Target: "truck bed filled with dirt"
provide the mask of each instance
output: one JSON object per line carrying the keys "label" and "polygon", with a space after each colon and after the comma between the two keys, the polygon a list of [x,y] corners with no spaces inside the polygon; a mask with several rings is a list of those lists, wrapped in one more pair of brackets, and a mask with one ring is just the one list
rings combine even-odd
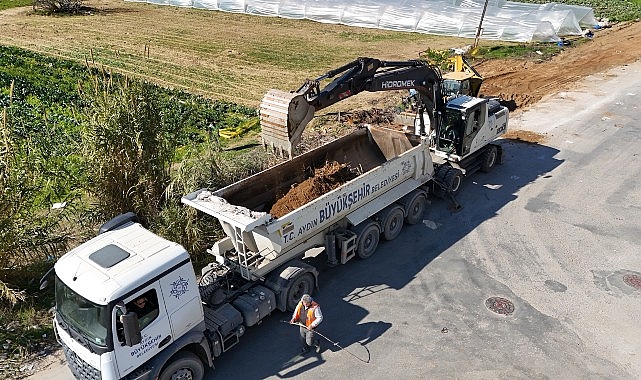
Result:
{"label": "truck bed filled with dirt", "polygon": [[433,166],[428,144],[419,137],[398,131],[377,127],[369,127],[355,132],[321,147],[216,191],[202,189],[183,197],[183,202],[218,219],[229,239],[213,249],[221,254],[233,250],[245,256],[260,256],[252,269],[257,269],[267,264],[281,262],[281,253],[323,245],[323,231],[340,226],[355,225],[379,210],[378,206],[388,204],[390,200],[380,201],[381,197],[388,197],[394,201],[432,178]]}

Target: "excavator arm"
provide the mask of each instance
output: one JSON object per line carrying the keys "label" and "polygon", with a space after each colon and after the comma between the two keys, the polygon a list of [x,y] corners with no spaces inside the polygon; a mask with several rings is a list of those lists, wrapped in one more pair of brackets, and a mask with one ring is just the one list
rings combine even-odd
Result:
{"label": "excavator arm", "polygon": [[[361,57],[347,64],[328,72],[313,80],[307,80],[297,91],[289,92],[270,90],[263,99],[260,106],[260,115],[263,144],[280,153],[287,153],[291,158],[293,150],[299,142],[303,131],[316,112],[363,91],[373,92],[412,89],[417,90],[419,107],[423,107],[430,116],[430,125],[437,127],[440,123],[441,114],[444,109],[444,100],[442,94],[442,79],[439,69],[423,61],[416,60],[402,61],[383,61],[372,58]],[[322,89],[320,84],[322,80],[335,78]]]}

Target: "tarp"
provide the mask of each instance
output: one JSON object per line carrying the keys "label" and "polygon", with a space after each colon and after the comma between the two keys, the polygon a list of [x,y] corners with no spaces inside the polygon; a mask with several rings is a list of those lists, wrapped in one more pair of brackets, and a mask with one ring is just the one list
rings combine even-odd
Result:
{"label": "tarp", "polygon": [[[255,15],[299,19],[307,19],[319,22],[341,24],[353,26],[469,38],[475,38],[480,21],[485,0],[226,0],[142,0],[152,4],[189,7]],[[542,41],[547,42],[559,41],[561,36],[581,35],[582,29],[594,27],[597,23],[592,8],[553,3],[541,4],[522,3],[503,0],[488,0],[488,4],[482,25],[481,39],[520,42]]]}

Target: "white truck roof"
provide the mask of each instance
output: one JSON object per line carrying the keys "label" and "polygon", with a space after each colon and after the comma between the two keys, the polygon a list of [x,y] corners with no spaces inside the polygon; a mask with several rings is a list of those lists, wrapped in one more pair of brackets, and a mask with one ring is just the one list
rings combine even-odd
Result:
{"label": "white truck roof", "polygon": [[66,285],[92,302],[99,304],[106,304],[110,301],[120,297],[149,280],[157,279],[164,272],[189,260],[189,255],[181,245],[165,239],[149,231],[137,223],[128,223],[113,230],[99,235],[72,250],[59,259],[55,265],[55,273]]}

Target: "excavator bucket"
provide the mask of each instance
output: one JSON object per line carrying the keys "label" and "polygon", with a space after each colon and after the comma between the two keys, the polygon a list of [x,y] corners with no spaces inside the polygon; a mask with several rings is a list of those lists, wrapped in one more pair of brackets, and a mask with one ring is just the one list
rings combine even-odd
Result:
{"label": "excavator bucket", "polygon": [[302,133],[305,127],[314,116],[315,109],[307,101],[304,94],[296,92],[287,92],[273,89],[268,91],[262,100],[259,109],[261,129],[261,134],[263,145],[271,149],[276,153],[284,156],[286,153],[291,159],[293,156],[293,149],[297,146],[300,141]]}

